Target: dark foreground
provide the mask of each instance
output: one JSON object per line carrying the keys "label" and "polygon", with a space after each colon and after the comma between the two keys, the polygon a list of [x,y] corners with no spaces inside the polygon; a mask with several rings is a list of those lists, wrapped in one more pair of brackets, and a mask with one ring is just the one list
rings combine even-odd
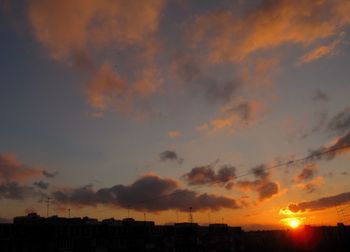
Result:
{"label": "dark foreground", "polygon": [[135,221],[131,219],[117,220],[109,219],[99,222],[95,219],[86,218],[64,218],[58,217],[42,218],[35,214],[22,217],[16,217],[13,224],[0,224],[0,252],[10,252],[71,252],[75,251],[94,252],[131,251],[261,251],[350,251],[350,226],[339,225],[335,227],[317,227],[307,226],[293,230],[259,231],[245,232],[239,227],[230,227],[225,224],[212,224],[208,226],[200,226],[195,223],[180,223],[172,225],[165,225],[159,226],[150,221]]}

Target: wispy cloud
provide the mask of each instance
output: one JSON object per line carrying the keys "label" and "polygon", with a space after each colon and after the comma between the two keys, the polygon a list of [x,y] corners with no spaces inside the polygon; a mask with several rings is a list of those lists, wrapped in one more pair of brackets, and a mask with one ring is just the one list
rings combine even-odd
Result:
{"label": "wispy cloud", "polygon": [[221,107],[221,113],[219,117],[213,119],[209,122],[197,127],[200,131],[207,131],[214,132],[227,129],[231,132],[235,132],[235,131],[252,125],[259,121],[263,116],[266,111],[266,106],[264,102],[257,100],[250,100],[238,99],[230,103],[228,103]]}
{"label": "wispy cloud", "polygon": [[168,137],[173,138],[178,138],[182,136],[184,134],[180,131],[168,131],[167,134]]}
{"label": "wispy cloud", "polygon": [[312,1],[302,0],[296,5],[294,1],[288,0],[280,0],[276,1],[261,2],[258,7],[248,11],[242,16],[237,16],[233,10],[215,10],[197,17],[191,28],[189,28],[189,35],[194,45],[198,46],[202,46],[207,49],[208,59],[212,62],[238,62],[244,60],[255,52],[275,48],[290,43],[302,45],[309,45],[319,40],[335,36],[339,33],[344,26],[348,25],[350,21],[346,13],[350,8],[349,4],[345,1]]}
{"label": "wispy cloud", "polygon": [[313,100],[316,101],[329,101],[329,97],[326,93],[319,89],[317,90],[316,91],[312,97]]}
{"label": "wispy cloud", "polygon": [[345,132],[350,129],[350,107],[347,107],[341,111],[337,114],[329,121],[328,126],[328,130],[340,134],[346,133]]}
{"label": "wispy cloud", "polygon": [[336,54],[337,53],[336,49],[338,45],[342,42],[341,39],[337,39],[326,45],[322,45],[315,48],[308,52],[299,59],[298,65],[302,65],[325,57],[330,57]]}
{"label": "wispy cloud", "polygon": [[45,190],[49,188],[50,184],[50,183],[43,181],[36,181],[38,182],[34,182],[33,185],[40,189],[41,189]]}
{"label": "wispy cloud", "polygon": [[46,178],[55,178],[59,173],[58,171],[50,172],[52,171],[43,170],[42,173]]}

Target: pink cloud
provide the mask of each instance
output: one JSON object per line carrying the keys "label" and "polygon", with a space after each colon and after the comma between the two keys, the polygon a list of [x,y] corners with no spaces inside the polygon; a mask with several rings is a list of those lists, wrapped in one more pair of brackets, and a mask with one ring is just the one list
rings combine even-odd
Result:
{"label": "pink cloud", "polygon": [[32,178],[38,177],[42,175],[42,171],[43,170],[38,167],[26,165],[17,160],[16,156],[15,155],[10,153],[5,153],[7,154],[0,154],[0,181],[4,182],[15,181],[20,181]]}

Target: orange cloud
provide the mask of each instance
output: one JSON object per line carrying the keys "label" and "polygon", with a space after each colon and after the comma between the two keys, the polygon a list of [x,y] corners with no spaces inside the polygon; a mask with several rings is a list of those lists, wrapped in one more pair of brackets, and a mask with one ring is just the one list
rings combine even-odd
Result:
{"label": "orange cloud", "polygon": [[257,100],[246,100],[238,99],[238,100],[222,106],[221,111],[221,116],[210,121],[210,124],[204,124],[196,128],[200,131],[207,130],[215,131],[225,129],[230,129],[232,132],[238,129],[246,127],[255,123],[259,120],[266,110],[266,106],[264,102]]}
{"label": "orange cloud", "polygon": [[236,62],[242,61],[256,51],[270,49],[289,43],[299,44],[304,46],[309,45],[321,39],[329,38],[339,33],[343,27],[350,23],[350,19],[347,13],[350,11],[350,5],[348,1],[316,1],[300,0],[297,5],[293,0],[279,0],[271,2],[263,2],[259,7],[247,12],[242,18],[229,11],[213,11],[196,18],[190,30],[189,36],[194,45],[203,44],[207,50],[209,60],[214,63],[227,61]]}
{"label": "orange cloud", "polygon": [[104,63],[87,84],[85,88],[85,94],[89,104],[94,110],[96,115],[101,115],[111,108],[116,110],[122,113],[130,115],[141,114],[141,112],[136,110],[134,106],[135,100],[138,98],[145,98],[156,92],[160,86],[160,81],[156,78],[157,72],[153,69],[149,68],[145,68],[135,82],[127,83],[109,63]]}
{"label": "orange cloud", "polygon": [[109,45],[118,46],[125,46],[136,43],[140,43],[148,34],[153,32],[157,29],[160,13],[163,6],[163,0],[140,1],[129,1],[117,0],[113,1],[99,0],[81,0],[71,1],[67,0],[57,1],[50,1],[34,0],[29,2],[28,12],[29,20],[36,38],[41,43],[48,49],[53,57],[57,59],[62,59],[72,57],[75,53],[93,48]]}
{"label": "orange cloud", "polygon": [[[101,116],[107,109],[115,109],[126,114],[138,113],[138,117],[142,117],[143,112],[137,111],[135,107],[136,99],[147,97],[158,91],[162,83],[153,59],[161,46],[155,36],[164,4],[164,0],[136,1],[113,0],[115,1],[103,0],[51,1],[33,0],[28,3],[28,12],[29,22],[36,40],[46,48],[54,59],[68,63],[85,71],[92,78],[83,87],[88,103],[95,111],[94,115]],[[123,63],[122,67],[131,66],[134,70],[132,74],[124,74],[108,63],[100,63],[101,60],[107,62],[100,57],[107,51],[114,50],[122,52],[129,48],[133,48],[128,55],[128,61]],[[121,61],[118,57],[117,62]]]}
{"label": "orange cloud", "polygon": [[315,174],[317,171],[319,167],[317,164],[313,163],[307,163],[309,164],[305,164],[301,172],[296,176],[293,179],[294,182],[300,182],[307,181],[313,179]]}
{"label": "orange cloud", "polygon": [[319,59],[323,57],[328,57],[332,56],[336,54],[336,50],[337,46],[341,43],[341,40],[339,39],[334,40],[334,41],[327,45],[322,45],[318,47],[317,47],[303,55],[299,61],[299,65],[305,64]]}
{"label": "orange cloud", "polygon": [[0,181],[6,182],[13,181],[18,181],[25,180],[31,178],[37,177],[41,175],[43,171],[37,167],[24,165],[19,161],[17,159],[15,155],[10,153],[5,153],[7,154],[0,154]]}
{"label": "orange cloud", "polygon": [[126,84],[117,73],[113,71],[113,70],[109,64],[103,64],[99,70],[87,86],[86,94],[88,99],[89,104],[94,108],[103,111],[117,98],[117,100],[121,100],[126,98],[127,88]]}
{"label": "orange cloud", "polygon": [[301,189],[302,190],[306,191],[310,193],[313,192],[324,184],[324,177],[320,176],[318,176],[311,180],[306,183],[303,183],[297,184],[297,187]]}
{"label": "orange cloud", "polygon": [[168,133],[167,131],[167,135],[171,138],[177,138],[182,136],[184,134],[182,132],[178,131],[169,131]]}

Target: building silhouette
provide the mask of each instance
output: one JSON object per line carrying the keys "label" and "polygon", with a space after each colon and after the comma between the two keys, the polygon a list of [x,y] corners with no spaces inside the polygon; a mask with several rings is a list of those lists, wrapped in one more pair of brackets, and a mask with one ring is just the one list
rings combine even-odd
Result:
{"label": "building silhouette", "polygon": [[350,251],[350,227],[340,224],[334,227],[320,227],[306,226],[297,230],[254,231],[245,232],[239,227],[231,227],[225,224],[211,224],[207,226],[201,226],[196,223],[176,223],[172,225],[157,225],[152,221],[137,221],[131,218],[121,220],[107,219],[100,221],[96,219],[86,217],[82,218],[66,218],[55,216],[45,218],[33,213],[26,216],[15,217],[12,224],[0,224],[0,252],[10,252],[71,252],[75,251],[94,252],[139,251],[249,251]]}

